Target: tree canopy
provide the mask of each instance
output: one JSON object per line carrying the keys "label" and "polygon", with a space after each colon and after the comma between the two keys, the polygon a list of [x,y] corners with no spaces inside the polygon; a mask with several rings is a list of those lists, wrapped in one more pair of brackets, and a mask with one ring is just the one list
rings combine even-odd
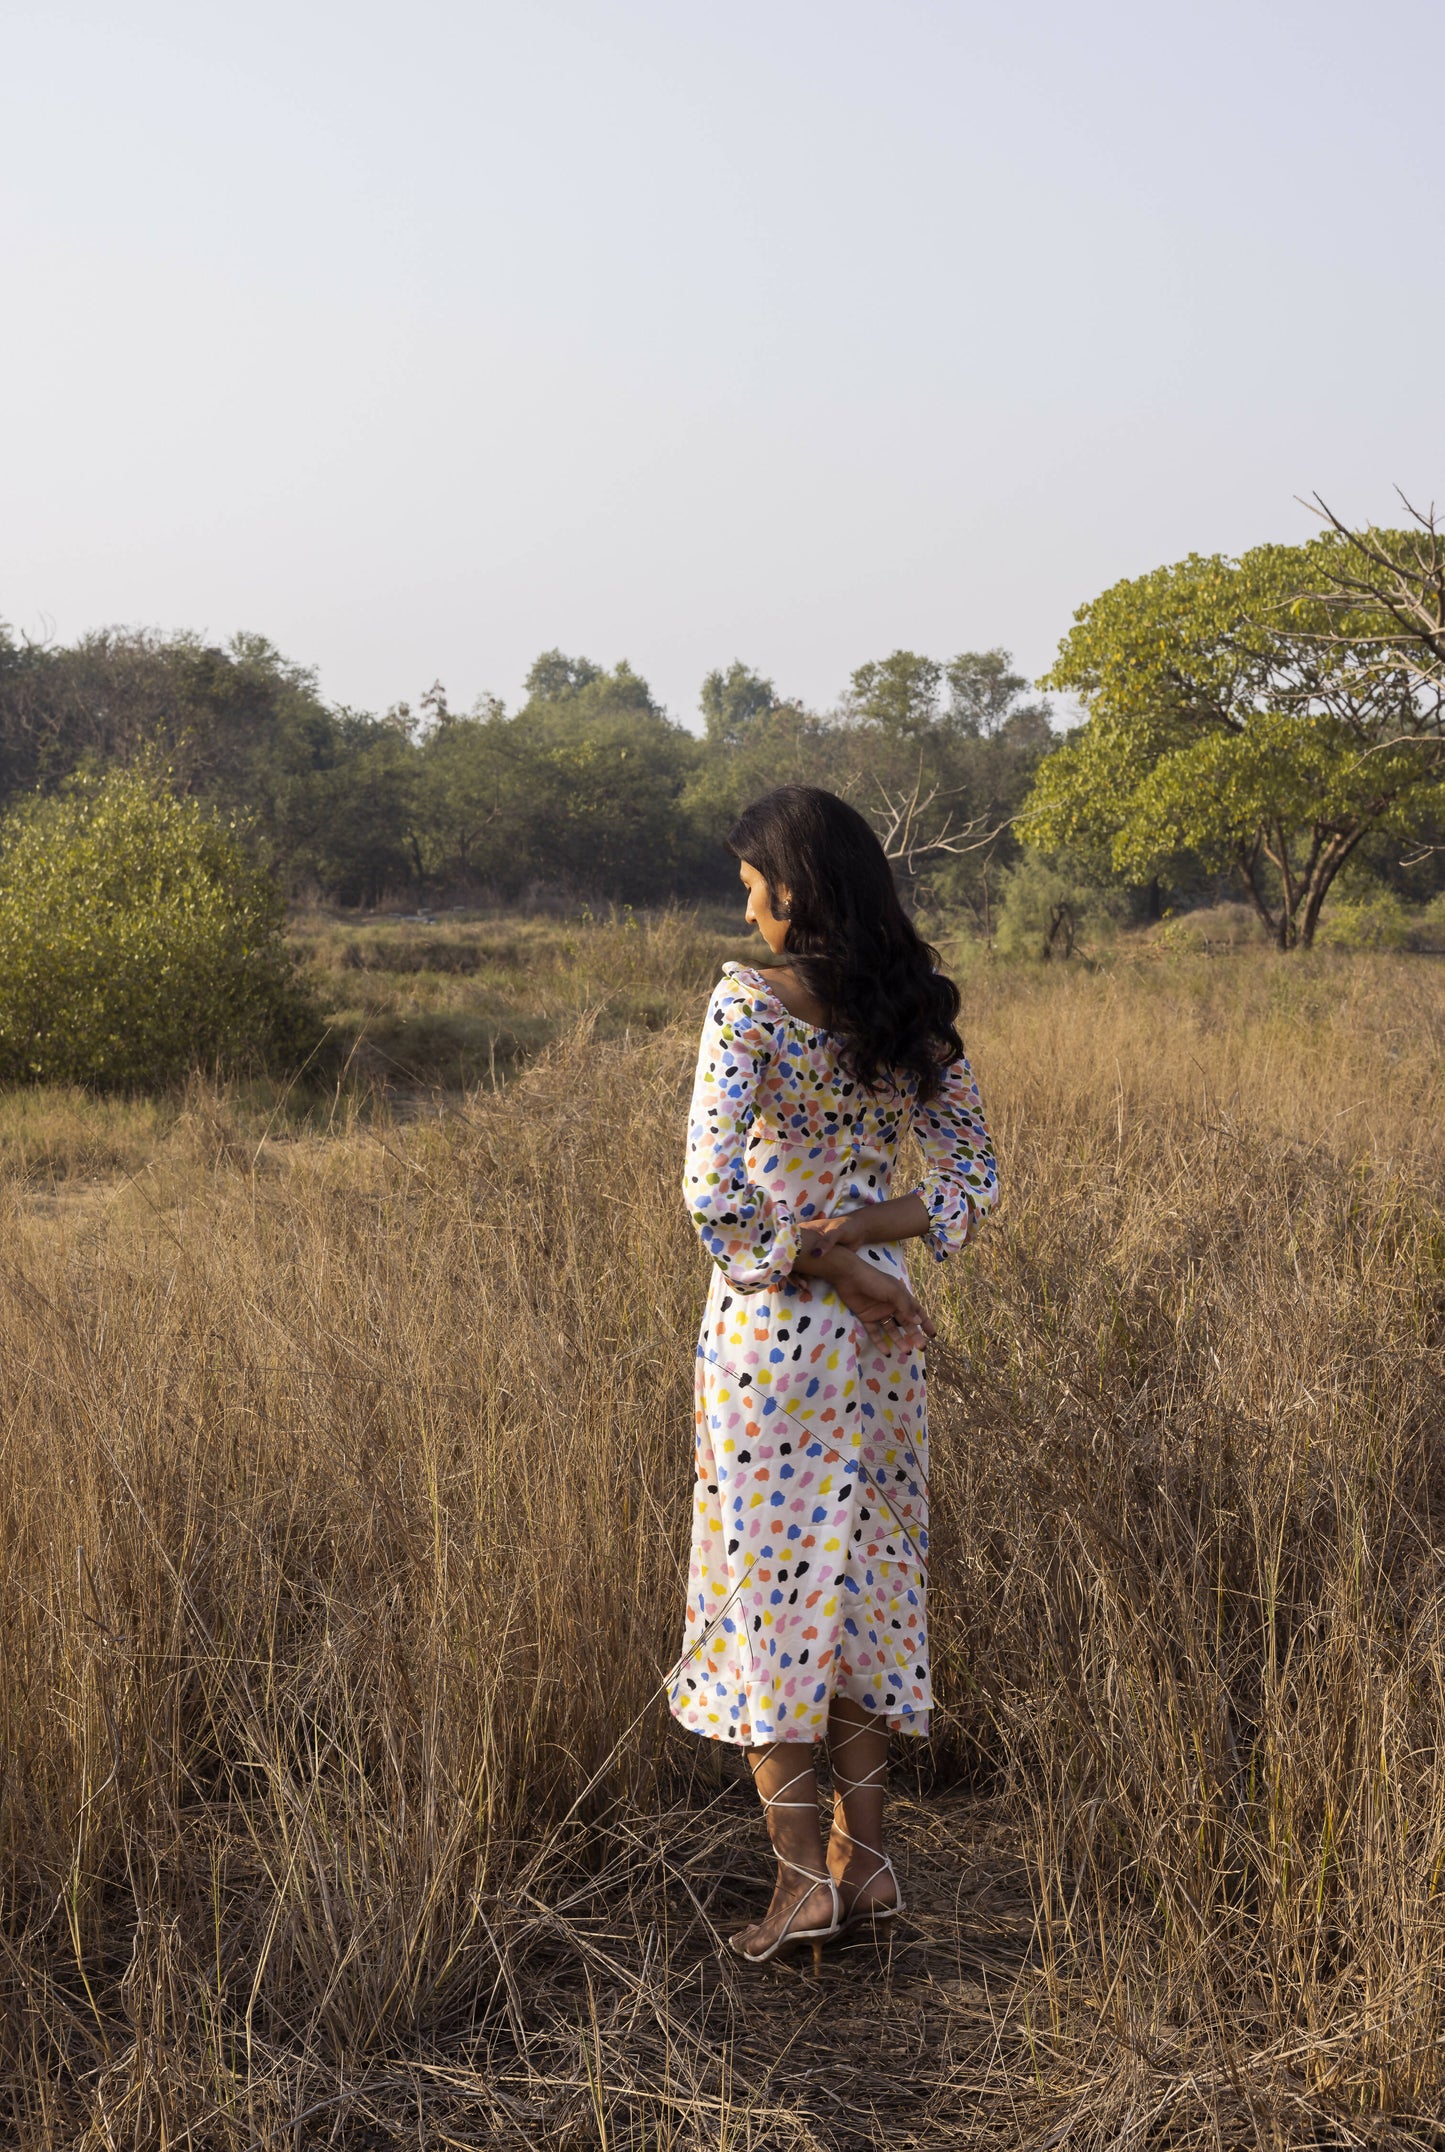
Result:
{"label": "tree canopy", "polygon": [[[1044,686],[1080,695],[1087,718],[1039,768],[1021,826],[1025,840],[1043,850],[1092,857],[1133,882],[1174,871],[1188,855],[1234,872],[1258,914],[1283,948],[1310,944],[1330,886],[1361,845],[1375,835],[1410,841],[1435,824],[1445,807],[1445,738],[1439,701],[1405,655],[1379,600],[1366,585],[1345,586],[1351,540],[1332,530],[1306,545],[1257,547],[1237,559],[1198,555],[1115,585],[1079,611]],[[1374,533],[1387,558],[1400,558],[1415,541],[1410,532]]]}
{"label": "tree canopy", "polygon": [[536,659],[514,715],[489,696],[465,713],[453,712],[442,686],[380,715],[326,705],[311,674],[253,635],[220,647],[192,638],[107,630],[66,649],[17,645],[0,631],[0,804],[58,787],[70,773],[157,758],[177,788],[234,819],[286,890],[353,904],[486,893],[510,902],[534,888],[637,904],[724,891],[734,876],[721,839],[745,801],[784,781],[824,783],[855,799],[915,878],[952,877],[950,893],[971,902],[986,885],[988,863],[1013,845],[1006,827],[1051,736],[1046,715],[1002,651],[966,653],[945,663],[902,650],[859,668],[835,711],[811,711],[740,660],[709,674],[701,686],[701,735],[672,720],[635,668],[549,650]]}

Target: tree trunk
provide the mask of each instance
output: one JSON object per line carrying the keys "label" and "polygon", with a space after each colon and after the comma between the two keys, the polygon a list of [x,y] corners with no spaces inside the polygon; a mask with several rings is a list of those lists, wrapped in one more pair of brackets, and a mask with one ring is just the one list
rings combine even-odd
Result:
{"label": "tree trunk", "polygon": [[1259,847],[1257,842],[1249,852],[1241,849],[1236,863],[1247,895],[1261,923],[1272,938],[1278,938],[1279,926],[1265,898],[1258,879]]}
{"label": "tree trunk", "polygon": [[1279,928],[1279,947],[1287,952],[1296,946],[1298,937],[1296,919],[1299,895],[1289,855],[1288,832],[1282,823],[1276,823],[1275,829],[1278,852],[1276,862],[1281,878],[1282,901]]}
{"label": "tree trunk", "polygon": [[1347,837],[1338,837],[1322,853],[1305,899],[1300,924],[1300,946],[1312,948],[1321,909],[1333,881],[1361,839],[1363,832],[1362,826]]}
{"label": "tree trunk", "polygon": [[1066,900],[1051,907],[1049,923],[1043,946],[1043,959],[1050,962],[1055,954],[1055,943],[1062,938],[1062,955],[1066,959],[1072,955],[1076,930],[1076,920],[1073,906]]}

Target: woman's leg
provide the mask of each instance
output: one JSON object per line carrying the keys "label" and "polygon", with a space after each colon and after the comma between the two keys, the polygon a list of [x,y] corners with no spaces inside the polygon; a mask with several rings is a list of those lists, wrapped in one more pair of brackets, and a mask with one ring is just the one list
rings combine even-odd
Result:
{"label": "woman's leg", "polygon": [[850,1697],[834,1696],[829,1715],[828,1733],[835,1787],[833,1825],[828,1847],[828,1869],[840,1889],[846,1914],[897,1904],[898,1891],[885,1851],[883,1829],[886,1770],[889,1746],[888,1731]]}
{"label": "woman's leg", "polygon": [[818,1791],[812,1744],[799,1742],[781,1743],[748,1752],[748,1760],[763,1806],[769,1834],[779,1865],[772,1901],[764,1918],[733,1935],[732,1946],[743,1955],[759,1955],[786,1930],[825,1928],[831,1924],[836,1909],[825,1860],[818,1807]]}

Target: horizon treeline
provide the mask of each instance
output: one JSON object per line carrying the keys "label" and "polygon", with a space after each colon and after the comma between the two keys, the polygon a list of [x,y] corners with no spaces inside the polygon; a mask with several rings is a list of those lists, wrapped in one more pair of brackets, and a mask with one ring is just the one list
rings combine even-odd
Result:
{"label": "horizon treeline", "polygon": [[835,710],[811,711],[740,661],[710,673],[702,685],[700,735],[672,719],[626,660],[610,668],[552,649],[536,659],[515,713],[485,695],[465,715],[452,711],[441,685],[380,715],[327,704],[311,670],[288,661],[260,635],[239,635],[223,648],[197,637],[110,628],[61,647],[18,642],[0,626],[0,813],[35,792],[53,792],[77,772],[147,761],[164,769],[177,792],[202,800],[240,828],[289,897],[371,907],[392,898],[430,904],[549,897],[641,904],[731,894],[736,872],[722,840],[742,804],[788,780],[828,785],[867,812],[907,879],[925,878],[938,898],[988,915],[990,878],[1019,853],[1011,828],[1042,757],[1058,743],[1046,708],[1001,649],[964,653],[945,663],[904,650],[858,668]]}

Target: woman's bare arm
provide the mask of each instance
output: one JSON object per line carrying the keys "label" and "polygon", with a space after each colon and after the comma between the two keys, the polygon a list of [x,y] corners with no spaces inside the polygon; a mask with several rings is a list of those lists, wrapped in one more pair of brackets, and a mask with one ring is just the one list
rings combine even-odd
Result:
{"label": "woman's bare arm", "polygon": [[871,1243],[887,1243],[927,1236],[932,1220],[921,1195],[916,1191],[907,1195],[864,1205],[855,1210],[805,1224],[803,1231],[802,1249],[817,1252],[828,1247],[855,1249]]}
{"label": "woman's bare arm", "polygon": [[892,1323],[901,1342],[916,1348],[935,1332],[907,1281],[867,1261],[856,1251],[865,1245],[925,1236],[930,1221],[922,1198],[915,1193],[804,1225],[793,1267],[795,1274],[820,1278],[831,1284],[876,1342],[885,1342],[884,1324]]}
{"label": "woman's bare arm", "polygon": [[793,1264],[793,1274],[820,1279],[829,1284],[878,1345],[886,1344],[895,1338],[914,1349],[936,1332],[907,1281],[840,1244],[800,1254]]}

